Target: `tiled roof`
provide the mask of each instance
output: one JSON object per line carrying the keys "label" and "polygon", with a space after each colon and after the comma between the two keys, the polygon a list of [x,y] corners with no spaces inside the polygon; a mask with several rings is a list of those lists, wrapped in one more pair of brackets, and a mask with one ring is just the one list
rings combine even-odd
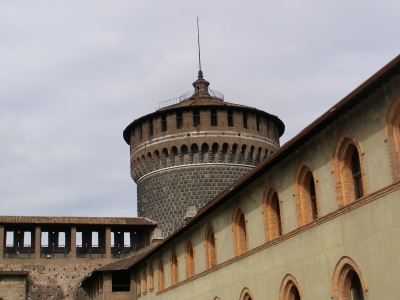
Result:
{"label": "tiled roof", "polygon": [[140,217],[129,218],[119,217],[58,217],[36,216],[0,216],[0,224],[58,224],[81,225],[156,225],[156,223],[146,218]]}
{"label": "tiled roof", "polygon": [[158,110],[159,111],[164,111],[172,109],[187,107],[206,106],[220,106],[236,108],[245,108],[255,110],[257,109],[255,108],[243,105],[236,104],[214,99],[210,97],[211,98],[196,98],[183,101],[174,105],[171,105]]}
{"label": "tiled roof", "polygon": [[133,255],[126,258],[122,259],[119,260],[104,266],[100,268],[95,270],[96,271],[118,270],[121,270],[128,269],[149,252],[153,247],[149,247],[151,248],[147,248],[144,251],[133,254]]}
{"label": "tiled roof", "polygon": [[83,285],[92,275],[94,273],[102,272],[106,271],[127,270],[136,263],[136,262],[140,260],[150,252],[157,244],[151,244],[151,245],[141,250],[126,258],[118,260],[94,270],[80,282],[79,286]]}

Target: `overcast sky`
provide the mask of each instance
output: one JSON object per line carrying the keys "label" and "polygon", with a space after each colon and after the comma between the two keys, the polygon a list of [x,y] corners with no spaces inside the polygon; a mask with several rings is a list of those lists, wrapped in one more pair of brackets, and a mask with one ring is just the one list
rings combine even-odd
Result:
{"label": "overcast sky", "polygon": [[281,140],[282,144],[349,93],[399,53],[400,1],[305,0],[247,1],[72,1],[0,1],[0,215],[109,216],[136,216],[136,185],[130,177],[129,162],[129,147],[122,138],[122,131],[133,120],[145,114],[153,112],[161,101],[177,97],[192,89],[191,83],[197,78],[198,65],[196,16],[200,18],[202,68],[211,88],[224,94],[227,102],[249,105],[279,116],[286,126],[286,131]]}

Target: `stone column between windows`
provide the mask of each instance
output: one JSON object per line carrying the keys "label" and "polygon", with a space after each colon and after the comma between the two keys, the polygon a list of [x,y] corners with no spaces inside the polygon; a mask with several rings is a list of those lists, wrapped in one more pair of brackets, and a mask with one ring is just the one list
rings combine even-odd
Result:
{"label": "stone column between windows", "polygon": [[70,236],[71,240],[70,247],[71,254],[71,258],[76,258],[76,226],[72,226],[71,228],[71,232]]}
{"label": "stone column between windows", "polygon": [[105,234],[105,244],[106,259],[111,259],[111,227],[106,227]]}
{"label": "stone column between windows", "polygon": [[0,251],[1,259],[5,258],[4,257],[4,249],[5,241],[4,226],[0,226],[0,242],[1,240],[0,247]]}
{"label": "stone column between windows", "polygon": [[41,226],[36,226],[35,229],[35,241],[34,241],[35,257],[36,259],[41,258]]}

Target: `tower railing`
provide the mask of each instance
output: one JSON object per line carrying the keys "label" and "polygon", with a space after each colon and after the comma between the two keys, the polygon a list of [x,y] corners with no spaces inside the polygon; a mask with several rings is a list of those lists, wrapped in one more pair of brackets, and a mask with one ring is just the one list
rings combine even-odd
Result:
{"label": "tower railing", "polygon": [[[195,93],[194,91],[189,91],[178,97],[160,102],[158,108],[155,109],[159,109],[174,105],[179,103],[184,102],[190,99]],[[224,95],[221,93],[220,92],[209,89],[208,90],[208,91],[211,97],[212,98],[216,100],[224,101]]]}

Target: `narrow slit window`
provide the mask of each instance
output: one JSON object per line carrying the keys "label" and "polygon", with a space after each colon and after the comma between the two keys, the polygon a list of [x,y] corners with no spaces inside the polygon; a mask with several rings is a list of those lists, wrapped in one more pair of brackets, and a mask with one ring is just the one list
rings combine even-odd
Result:
{"label": "narrow slit window", "polygon": [[139,131],[139,140],[142,140],[143,136],[142,135],[142,124],[139,124],[139,129],[138,127]]}
{"label": "narrow slit window", "polygon": [[201,126],[200,125],[200,113],[199,109],[194,109],[193,112],[193,127]]}
{"label": "narrow slit window", "polygon": [[149,126],[148,124],[149,128],[149,136],[152,136],[153,134],[153,121],[151,118],[149,121]]}
{"label": "narrow slit window", "polygon": [[217,117],[217,109],[211,109],[211,126],[218,126]]}
{"label": "narrow slit window", "polygon": [[177,129],[182,129],[183,127],[183,122],[182,111],[178,112],[177,111],[176,118]]}
{"label": "narrow slit window", "polygon": [[257,131],[260,131],[261,127],[261,119],[259,115],[256,115],[256,123]]}
{"label": "narrow slit window", "polygon": [[248,128],[248,124],[247,120],[248,120],[247,112],[243,112],[243,128],[247,129]]}
{"label": "narrow slit window", "polygon": [[228,113],[227,117],[228,115],[228,127],[234,127],[233,118],[233,112],[232,110],[228,110],[227,114]]}
{"label": "narrow slit window", "polygon": [[161,116],[161,131],[165,132],[166,130],[167,132],[167,119],[165,114]]}

